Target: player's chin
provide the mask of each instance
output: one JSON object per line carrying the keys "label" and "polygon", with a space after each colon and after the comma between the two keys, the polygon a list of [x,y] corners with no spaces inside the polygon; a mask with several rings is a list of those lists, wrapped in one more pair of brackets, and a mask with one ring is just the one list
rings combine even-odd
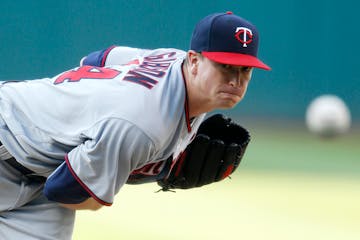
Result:
{"label": "player's chin", "polygon": [[235,107],[241,100],[243,98],[240,96],[226,93],[222,93],[220,94],[219,103],[219,108],[222,109],[227,109]]}

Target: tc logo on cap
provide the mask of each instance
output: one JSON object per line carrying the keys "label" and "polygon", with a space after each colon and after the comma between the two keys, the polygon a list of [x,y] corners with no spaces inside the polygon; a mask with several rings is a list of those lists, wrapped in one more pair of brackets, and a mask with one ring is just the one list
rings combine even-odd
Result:
{"label": "tc logo on cap", "polygon": [[247,43],[248,44],[252,42],[253,35],[251,29],[244,27],[237,27],[236,29],[235,38],[244,45],[243,46],[243,47],[247,47]]}

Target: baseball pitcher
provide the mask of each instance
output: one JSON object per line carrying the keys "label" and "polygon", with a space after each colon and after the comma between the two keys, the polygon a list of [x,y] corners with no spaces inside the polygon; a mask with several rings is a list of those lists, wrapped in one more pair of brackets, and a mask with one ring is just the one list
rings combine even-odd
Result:
{"label": "baseball pitcher", "polygon": [[85,209],[96,210],[104,206],[112,206],[115,196],[124,184],[138,184],[156,181],[163,191],[194,188],[219,181],[233,173],[240,163],[250,139],[248,131],[226,116],[219,114],[206,117],[207,113],[217,109],[230,109],[243,99],[254,68],[269,70],[268,66],[257,58],[259,35],[254,25],[230,12],[212,14],[201,20],[196,26],[191,39],[190,50],[186,52],[178,49],[167,48],[153,49],[141,49],[117,46],[94,52],[84,57],[79,66],[49,78],[1,83],[0,91],[0,239],[71,239],[76,210]]}

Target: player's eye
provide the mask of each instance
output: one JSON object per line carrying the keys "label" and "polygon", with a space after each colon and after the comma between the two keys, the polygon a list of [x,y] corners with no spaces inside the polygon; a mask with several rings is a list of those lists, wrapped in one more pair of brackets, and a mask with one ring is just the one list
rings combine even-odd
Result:
{"label": "player's eye", "polygon": [[246,66],[236,66],[228,64],[222,64],[213,62],[214,65],[224,73],[227,74],[236,74],[243,73],[247,74],[250,73],[253,68],[254,67]]}
{"label": "player's eye", "polygon": [[226,72],[233,73],[237,73],[241,72],[244,73],[248,73],[254,68],[247,66],[235,66],[227,64],[220,64],[221,69]]}
{"label": "player's eye", "polygon": [[231,65],[227,64],[219,64],[222,71],[224,72],[233,73],[238,71],[239,70],[235,67]]}
{"label": "player's eye", "polygon": [[247,73],[251,71],[252,69],[252,67],[246,66],[242,67],[241,66],[241,71]]}
{"label": "player's eye", "polygon": [[220,64],[221,68],[223,68],[225,70],[232,70],[233,68],[234,67],[228,64]]}

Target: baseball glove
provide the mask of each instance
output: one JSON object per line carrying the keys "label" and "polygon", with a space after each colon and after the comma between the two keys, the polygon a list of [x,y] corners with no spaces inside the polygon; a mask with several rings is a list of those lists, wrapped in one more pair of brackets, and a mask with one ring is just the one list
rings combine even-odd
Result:
{"label": "baseball glove", "polygon": [[250,135],[248,131],[230,119],[219,113],[208,118],[201,124],[196,136],[192,142],[172,165],[167,175],[163,178],[157,181],[158,185],[161,186],[163,191],[168,191],[174,189],[186,189],[198,187],[222,180],[234,172],[239,165],[250,140]]}

